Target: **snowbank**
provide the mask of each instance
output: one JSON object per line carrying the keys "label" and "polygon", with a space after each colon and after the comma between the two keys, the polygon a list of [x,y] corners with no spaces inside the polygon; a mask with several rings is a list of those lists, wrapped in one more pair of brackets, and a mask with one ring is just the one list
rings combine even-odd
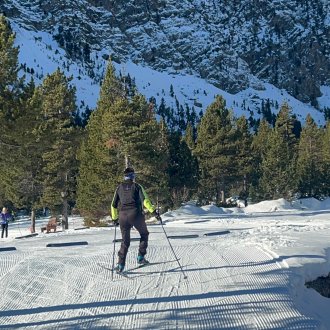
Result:
{"label": "snowbank", "polygon": [[293,206],[298,209],[302,209],[319,210],[321,205],[321,202],[318,200],[314,198],[303,198],[292,202],[292,206]]}
{"label": "snowbank", "polygon": [[191,203],[187,203],[187,204],[181,207],[174,211],[170,211],[163,214],[162,217],[171,218],[173,217],[176,218],[187,216],[196,215],[204,215],[207,213],[201,208],[196,206]]}
{"label": "snowbank", "polygon": [[205,205],[200,208],[206,212],[206,213],[219,214],[225,214],[230,213],[233,211],[227,210],[223,209],[225,208],[218,207],[214,205]]}
{"label": "snowbank", "polygon": [[291,203],[281,197],[279,200],[269,200],[239,208],[240,207],[228,208],[218,207],[212,204],[200,207],[196,206],[195,202],[189,202],[178,209],[163,214],[162,216],[165,220],[178,219],[193,215],[197,216],[220,215],[243,213],[249,214],[254,213],[268,213],[286,211],[309,210],[313,211],[326,210],[330,210],[330,198],[325,199],[324,201],[320,201],[314,198],[306,198],[297,200]]}
{"label": "snowbank", "polygon": [[320,208],[323,210],[330,210],[330,197],[329,197],[324,200],[320,202]]}
{"label": "snowbank", "polygon": [[329,210],[330,208],[330,199],[329,197],[322,201],[320,201],[314,198],[303,198],[292,202],[292,206],[293,206],[298,209],[307,210],[319,211],[320,210]]}
{"label": "snowbank", "polygon": [[270,201],[263,201],[259,203],[247,206],[245,209],[246,214],[247,213],[268,212],[286,211],[290,210],[294,210],[294,209],[289,202],[282,198],[281,199]]}

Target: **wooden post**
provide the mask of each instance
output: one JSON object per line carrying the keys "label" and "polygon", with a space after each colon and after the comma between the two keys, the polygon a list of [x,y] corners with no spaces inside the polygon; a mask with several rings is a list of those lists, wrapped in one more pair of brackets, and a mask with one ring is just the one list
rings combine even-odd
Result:
{"label": "wooden post", "polygon": [[35,209],[32,209],[31,212],[31,233],[35,233],[35,229],[36,215]]}
{"label": "wooden post", "polygon": [[68,208],[67,193],[65,192],[61,192],[62,202],[63,202],[62,215],[62,227],[63,229],[67,229],[69,228],[68,223]]}

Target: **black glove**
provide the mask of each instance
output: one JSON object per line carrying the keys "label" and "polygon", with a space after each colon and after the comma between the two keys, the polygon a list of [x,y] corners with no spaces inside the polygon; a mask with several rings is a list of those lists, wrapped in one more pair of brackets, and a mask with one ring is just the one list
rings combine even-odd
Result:
{"label": "black glove", "polygon": [[152,213],[153,217],[154,215],[156,219],[161,223],[162,223],[162,220],[160,215],[158,211],[159,210],[156,210]]}
{"label": "black glove", "polygon": [[115,220],[113,220],[114,227],[115,226],[119,226],[119,220],[117,219]]}

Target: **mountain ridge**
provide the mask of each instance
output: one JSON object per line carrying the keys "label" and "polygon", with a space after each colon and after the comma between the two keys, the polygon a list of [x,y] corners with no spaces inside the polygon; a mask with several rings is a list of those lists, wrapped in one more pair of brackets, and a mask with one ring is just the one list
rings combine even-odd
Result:
{"label": "mountain ridge", "polygon": [[330,86],[330,13],[330,4],[326,1],[261,1],[248,0],[240,1],[183,1],[179,3],[172,1],[97,1],[93,0],[67,1],[17,1],[7,0],[0,8],[11,21],[28,31],[47,31],[65,52],[67,58],[80,64],[91,78],[97,83],[101,81],[104,70],[104,61],[110,56],[120,66],[129,61],[141,66],[148,67],[156,71],[179,75],[184,74],[203,79],[218,88],[234,95],[250,88],[264,90],[267,83],[286,91],[297,99],[320,110],[325,106],[319,103],[318,98],[322,96],[322,86]]}

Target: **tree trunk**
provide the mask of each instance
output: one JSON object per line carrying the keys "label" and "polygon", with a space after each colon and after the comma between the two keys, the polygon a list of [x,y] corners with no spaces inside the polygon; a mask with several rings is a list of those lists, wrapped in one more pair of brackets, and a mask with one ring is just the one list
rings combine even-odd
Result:
{"label": "tree trunk", "polygon": [[62,220],[62,227],[63,229],[67,229],[69,228],[68,223],[68,204],[67,199],[65,196],[63,199]]}
{"label": "tree trunk", "polygon": [[35,209],[32,209],[31,212],[31,233],[35,233],[35,229],[36,215]]}
{"label": "tree trunk", "polygon": [[129,156],[130,155],[125,155],[125,168],[131,167]]}
{"label": "tree trunk", "polygon": [[247,199],[248,194],[247,191],[247,184],[246,173],[244,176],[243,186],[244,196],[244,204],[246,208],[248,204]]}
{"label": "tree trunk", "polygon": [[221,181],[220,187],[221,203],[224,204],[225,204],[225,183],[223,178]]}
{"label": "tree trunk", "polygon": [[224,190],[221,190],[221,200],[222,204],[225,204],[225,194]]}

